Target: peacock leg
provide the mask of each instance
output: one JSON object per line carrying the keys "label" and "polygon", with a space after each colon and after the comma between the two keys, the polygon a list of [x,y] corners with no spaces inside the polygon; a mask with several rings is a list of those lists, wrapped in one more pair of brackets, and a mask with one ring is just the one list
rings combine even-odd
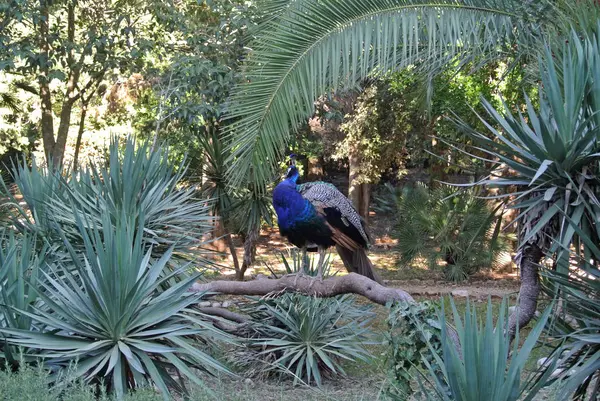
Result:
{"label": "peacock leg", "polygon": [[326,250],[324,247],[319,246],[318,249],[319,255],[318,270],[317,277],[321,282],[323,279],[323,267],[325,258]]}
{"label": "peacock leg", "polygon": [[305,246],[306,247],[302,247],[302,273],[303,273],[309,270],[309,260],[307,252],[307,247]]}
{"label": "peacock leg", "polygon": [[301,265],[298,272],[295,273],[294,286],[297,286],[297,282],[300,277],[305,275],[305,271],[309,270],[308,269],[308,261],[307,250],[306,246],[301,248],[302,253],[301,258]]}

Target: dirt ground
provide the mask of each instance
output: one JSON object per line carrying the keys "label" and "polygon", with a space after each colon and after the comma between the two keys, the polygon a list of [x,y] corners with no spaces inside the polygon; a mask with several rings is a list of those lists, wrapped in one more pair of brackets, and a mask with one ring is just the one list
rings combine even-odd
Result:
{"label": "dirt ground", "polygon": [[[473,276],[467,281],[457,284],[446,281],[441,271],[432,271],[423,263],[417,262],[407,266],[401,265],[399,252],[395,248],[396,240],[392,238],[393,221],[389,216],[381,215],[371,212],[369,227],[375,240],[371,247],[369,256],[383,280],[385,285],[405,290],[414,296],[437,296],[454,293],[463,295],[467,294],[473,298],[501,297],[518,293],[519,279],[514,264],[508,259],[505,264],[503,271],[495,271],[485,270]],[[294,247],[280,236],[276,227],[265,227],[261,232],[257,248],[256,264],[246,272],[246,279],[250,279],[258,274],[271,275],[271,270],[279,274],[285,272],[284,265],[281,260],[281,254],[288,255]],[[221,266],[221,279],[233,276],[233,261],[231,255],[225,253],[226,257],[218,258]],[[345,269],[339,257],[333,249],[330,255],[332,259],[332,269],[340,274],[345,274]],[[233,238],[236,244],[238,257],[241,263],[243,252],[242,244],[239,238]]]}

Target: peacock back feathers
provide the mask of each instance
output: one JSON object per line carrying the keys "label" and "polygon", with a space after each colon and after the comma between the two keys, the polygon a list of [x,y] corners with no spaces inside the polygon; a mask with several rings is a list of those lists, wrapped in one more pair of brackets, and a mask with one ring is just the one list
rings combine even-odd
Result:
{"label": "peacock back feathers", "polygon": [[332,184],[325,182],[318,181],[301,184],[296,187],[300,194],[318,209],[322,209],[326,215],[326,219],[333,225],[343,230],[354,240],[363,247],[368,247],[370,239],[363,220],[353,206],[349,199]]}

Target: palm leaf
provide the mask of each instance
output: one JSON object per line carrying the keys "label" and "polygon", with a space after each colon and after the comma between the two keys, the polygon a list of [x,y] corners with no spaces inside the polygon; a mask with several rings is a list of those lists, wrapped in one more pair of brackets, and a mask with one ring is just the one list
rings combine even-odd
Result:
{"label": "palm leaf", "polygon": [[426,65],[430,73],[437,71],[449,61],[458,58],[464,62],[480,57],[498,57],[503,46],[515,42],[516,35],[533,36],[524,34],[530,27],[526,21],[531,11],[522,2],[509,0],[439,0],[435,2],[399,0],[330,0],[295,2],[278,17],[265,25],[253,46],[253,51],[247,61],[247,80],[234,91],[229,119],[235,120],[229,129],[233,139],[229,174],[233,187],[247,180],[251,171],[253,180],[263,184],[269,182],[283,153],[290,132],[312,114],[314,101],[325,92],[336,89],[340,83],[352,84],[375,72],[383,72],[415,64]]}

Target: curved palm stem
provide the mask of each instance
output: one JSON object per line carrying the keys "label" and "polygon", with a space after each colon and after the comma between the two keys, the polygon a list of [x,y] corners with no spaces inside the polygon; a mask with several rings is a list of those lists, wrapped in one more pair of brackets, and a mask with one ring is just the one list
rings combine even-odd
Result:
{"label": "curved palm stem", "polygon": [[302,0],[293,2],[275,19],[266,24],[254,44],[254,49],[247,62],[246,74],[249,80],[237,87],[232,98],[229,118],[234,120],[229,129],[233,142],[229,176],[231,184],[237,186],[247,179],[252,167],[252,180],[258,183],[266,183],[270,181],[289,137],[289,132],[301,124],[313,112],[313,103],[319,96],[343,83],[353,83],[376,72],[384,72],[418,63],[426,66],[430,74],[437,71],[449,61],[457,58],[462,61],[485,57],[498,57],[506,46],[516,42],[516,36],[530,29],[527,6],[516,0],[441,0],[432,1],[406,0]]}

